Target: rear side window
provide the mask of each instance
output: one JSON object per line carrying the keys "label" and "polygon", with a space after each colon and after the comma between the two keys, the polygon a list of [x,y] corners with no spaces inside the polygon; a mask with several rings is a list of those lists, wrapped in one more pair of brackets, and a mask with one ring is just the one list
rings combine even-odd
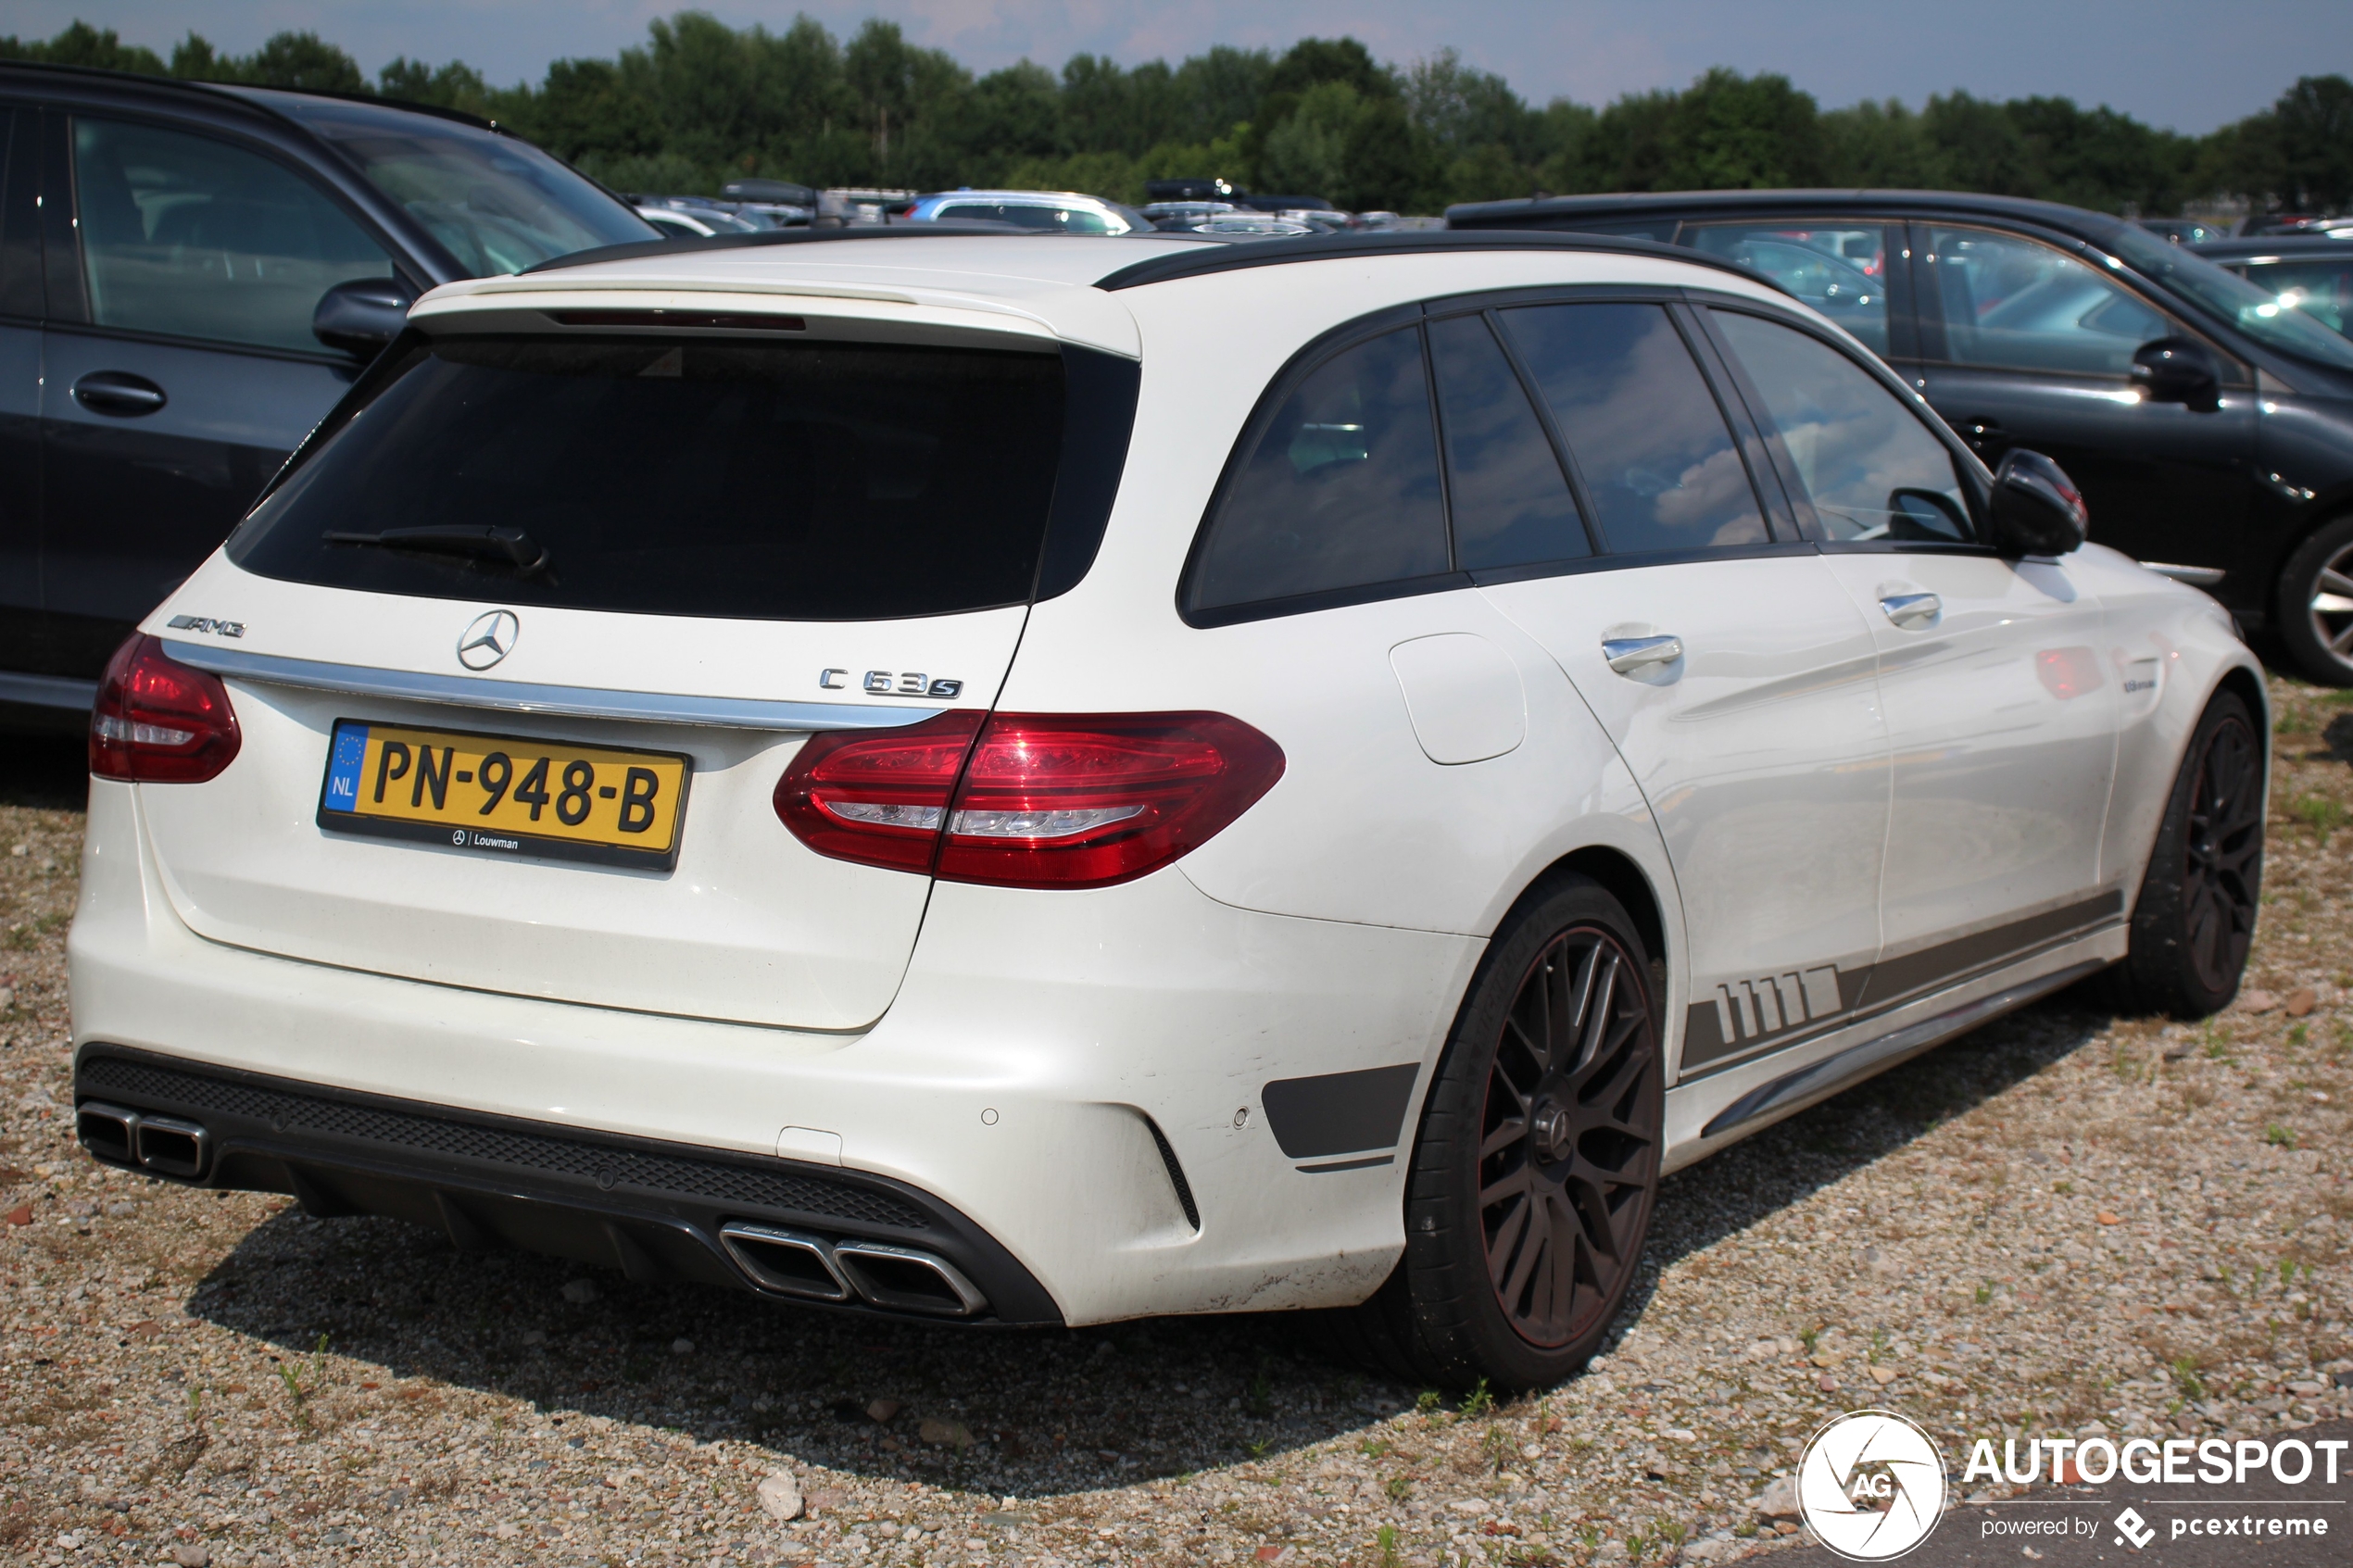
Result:
{"label": "rear side window", "polygon": [[1743,312],[1718,310],[1715,318],[1760,396],[1817,515],[1825,538],[1843,541],[1901,540],[1967,543],[1974,537],[1951,452],[1892,393],[1845,356],[1803,332]]}
{"label": "rear side window", "polygon": [[1319,365],[1288,395],[1232,476],[1202,550],[1193,583],[1193,608],[1210,609],[1443,573],[1451,570],[1442,495],[1419,328],[1409,325],[1348,348]]}
{"label": "rear side window", "polygon": [[1517,376],[1482,316],[1469,315],[1433,321],[1429,329],[1445,436],[1457,566],[1464,570],[1498,569],[1585,557],[1591,548],[1560,462]]}
{"label": "rear side window", "polygon": [[1064,366],[1055,355],[904,345],[706,339],[450,336],[412,347],[363,408],[339,410],[340,423],[266,499],[229,544],[232,559],[260,575],[365,591],[600,610],[776,620],[882,619],[953,612],[1026,601],[1033,592],[1063,455]]}
{"label": "rear side window", "polygon": [[1652,303],[1592,303],[1516,307],[1500,312],[1566,440],[1591,498],[1605,548],[1614,553],[1641,553],[1746,546],[1767,542],[1768,531],[1747,471],[1713,394],[1665,307]]}

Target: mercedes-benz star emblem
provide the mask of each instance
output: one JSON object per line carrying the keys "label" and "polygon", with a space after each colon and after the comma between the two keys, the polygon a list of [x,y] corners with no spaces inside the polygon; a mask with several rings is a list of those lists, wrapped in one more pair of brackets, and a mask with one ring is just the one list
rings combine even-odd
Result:
{"label": "mercedes-benz star emblem", "polygon": [[484,613],[470,623],[458,640],[457,652],[459,662],[471,671],[487,670],[501,661],[512,649],[519,636],[519,618],[511,611],[500,609]]}

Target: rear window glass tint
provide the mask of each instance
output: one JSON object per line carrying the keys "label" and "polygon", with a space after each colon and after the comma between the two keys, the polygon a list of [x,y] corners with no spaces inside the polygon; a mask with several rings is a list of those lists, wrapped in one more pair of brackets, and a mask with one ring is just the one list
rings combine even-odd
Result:
{"label": "rear window glass tint", "polygon": [[1418,329],[1407,326],[1344,350],[1315,369],[1286,398],[1231,481],[1205,544],[1194,582],[1194,607],[1214,608],[1446,572],[1449,558],[1436,448]]}
{"label": "rear window glass tint", "polygon": [[1663,306],[1597,303],[1510,308],[1501,314],[1561,429],[1593,506],[1606,548],[1615,553],[1669,551],[1763,544],[1768,534],[1745,468],[1710,389]]}
{"label": "rear window glass tint", "polygon": [[[258,574],[365,591],[605,610],[751,619],[879,619],[959,611],[1025,601],[1030,595],[1052,497],[1063,432],[1063,365],[1052,356],[959,348],[731,340],[448,336],[419,349],[358,417],[349,419],[260,506],[230,545],[231,558]],[[431,550],[329,541],[327,533],[370,535],[418,526],[521,529],[548,558],[540,569]]]}
{"label": "rear window glass tint", "polygon": [[1446,445],[1457,567],[1466,570],[1501,568],[1579,558],[1590,554],[1589,543],[1560,463],[1524,388],[1482,316],[1471,315],[1435,321],[1428,327]]}

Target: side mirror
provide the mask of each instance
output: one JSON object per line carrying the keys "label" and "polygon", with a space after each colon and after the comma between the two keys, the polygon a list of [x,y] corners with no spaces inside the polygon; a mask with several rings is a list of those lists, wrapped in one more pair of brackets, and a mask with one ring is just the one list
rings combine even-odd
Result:
{"label": "side mirror", "polygon": [[313,333],[323,345],[364,361],[371,359],[403,330],[412,298],[402,283],[391,279],[356,279],[334,285],[322,295],[314,312]]}
{"label": "side mirror", "polygon": [[2130,380],[2154,403],[2181,403],[2195,412],[2212,412],[2220,408],[2221,368],[2210,351],[2203,345],[2183,337],[2167,337],[2145,344],[2134,352]]}
{"label": "side mirror", "polygon": [[1995,472],[1990,511],[1992,541],[2003,553],[2016,555],[2061,556],[2076,550],[2087,540],[2088,513],[2077,487],[2056,462],[2042,454],[2016,447],[2005,456]]}

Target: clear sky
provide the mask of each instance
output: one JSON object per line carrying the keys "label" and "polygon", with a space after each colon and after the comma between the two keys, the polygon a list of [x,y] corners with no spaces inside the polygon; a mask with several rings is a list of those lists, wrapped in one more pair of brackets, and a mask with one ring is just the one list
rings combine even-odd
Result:
{"label": "clear sky", "polygon": [[[946,49],[981,72],[1026,56],[1055,68],[1077,51],[1104,53],[1126,64],[1183,56],[1220,43],[1280,49],[1302,35],[1354,34],[1379,56],[1403,63],[1452,44],[1471,64],[1498,72],[1535,104],[1561,94],[1600,104],[1626,92],[1682,85],[1712,65],[1783,72],[1829,107],[1892,94],[1913,104],[1955,86],[1989,97],[2062,94],[2087,105],[2105,103],[2153,124],[2197,133],[2265,107],[2299,74],[2353,73],[2353,6],[2340,0],[711,0],[704,7],[734,24],[785,25],[801,9],[845,35],[871,14],[899,21],[912,41]],[[682,7],[673,0],[12,0],[0,10],[0,31],[46,37],[78,17],[163,52],[190,28],[240,54],[280,29],[310,29],[351,51],[371,73],[397,54],[437,63],[461,57],[501,84],[539,77],[552,57],[610,54],[644,37],[647,21]]]}

